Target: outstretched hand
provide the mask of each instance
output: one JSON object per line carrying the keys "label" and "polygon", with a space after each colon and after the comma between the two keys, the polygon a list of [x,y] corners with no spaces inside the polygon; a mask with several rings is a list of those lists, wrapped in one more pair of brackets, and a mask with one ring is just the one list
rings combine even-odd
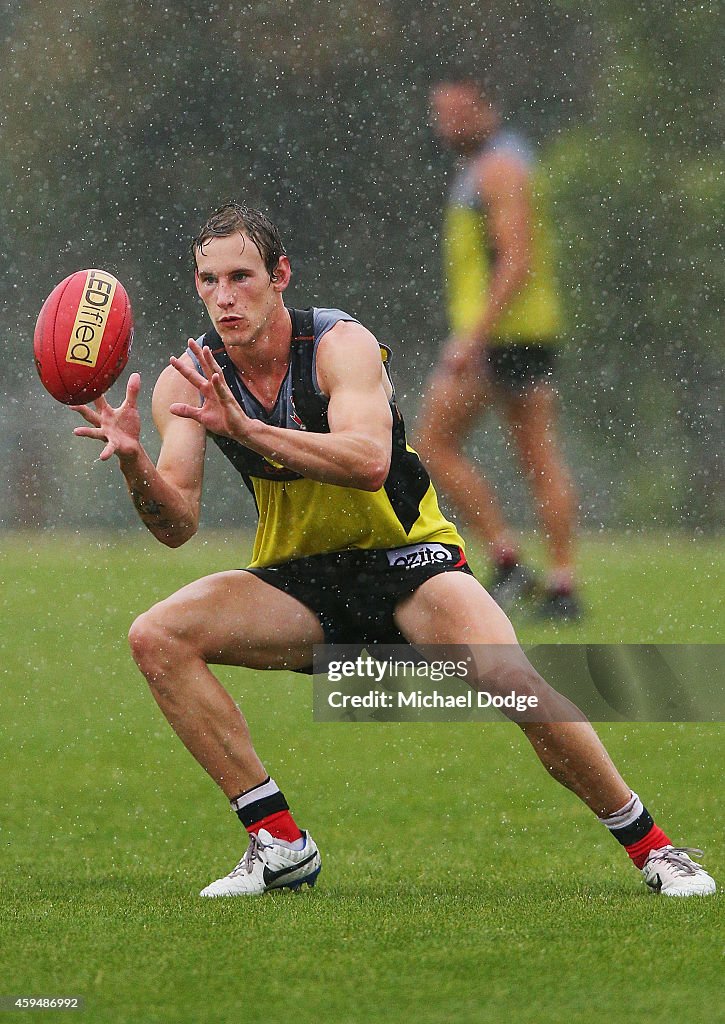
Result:
{"label": "outstretched hand", "polygon": [[171,365],[188,381],[197,389],[204,399],[203,405],[195,406],[184,403],[174,403],[168,408],[173,415],[195,420],[211,432],[220,435],[227,436],[239,441],[243,441],[245,427],[249,420],[230,390],[224,378],[223,372],[210,349],[199,345],[194,339],[189,339],[189,347],[204,371],[204,375],[200,374],[195,368],[175,357],[171,357]]}
{"label": "outstretched hand", "polygon": [[103,395],[91,405],[70,406],[74,411],[79,413],[90,426],[80,426],[75,428],[73,434],[107,442],[99,457],[101,461],[107,461],[114,453],[120,457],[133,455],[138,452],[140,445],[140,417],[137,406],[137,402],[141,384],[141,379],[139,373],[132,373],[128,380],[125,401],[117,408],[112,407]]}

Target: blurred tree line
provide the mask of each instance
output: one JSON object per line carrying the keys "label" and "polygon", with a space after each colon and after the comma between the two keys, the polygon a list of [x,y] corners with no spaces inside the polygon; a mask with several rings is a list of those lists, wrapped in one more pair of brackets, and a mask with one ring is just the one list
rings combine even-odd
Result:
{"label": "blurred tree line", "polygon": [[[559,273],[568,310],[568,343],[561,371],[567,445],[580,482],[584,525],[714,527],[722,500],[719,307],[722,296],[722,258],[717,229],[723,203],[721,58],[715,4],[641,3],[607,0],[591,7],[568,0],[468,3],[361,0],[168,4],[130,0],[100,0],[52,9],[41,0],[4,0],[2,10],[0,218],[4,239],[0,280],[5,356],[0,454],[9,484],[0,503],[0,522],[6,525],[129,525],[135,521],[118,475],[94,462],[93,445],[73,438],[74,417],[43,393],[32,364],[32,331],[43,298],[59,280],[76,269],[97,265],[119,275],[131,295],[138,323],[131,366],[142,371],[146,411],[154,376],[205,324],[192,284],[189,241],[212,208],[231,196],[268,210],[286,239],[294,270],[290,304],[342,305],[394,346],[396,378],[410,422],[445,328],[438,246],[440,213],[452,161],[437,147],[428,127],[427,93],[432,80],[454,69],[482,76],[505,115],[532,136],[548,171],[559,241]],[[214,452],[205,497],[206,522],[242,522],[250,507]],[[473,437],[472,446],[517,507],[522,492],[497,431],[488,428]],[[156,453],[148,414],[145,440]]]}

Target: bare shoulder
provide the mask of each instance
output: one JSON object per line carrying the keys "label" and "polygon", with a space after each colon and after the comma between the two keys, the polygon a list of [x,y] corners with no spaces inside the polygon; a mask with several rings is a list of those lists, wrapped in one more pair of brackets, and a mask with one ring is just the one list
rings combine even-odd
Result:
{"label": "bare shoulder", "polygon": [[377,350],[378,342],[372,332],[359,322],[340,320],[326,332],[320,342],[318,351],[328,348],[331,344],[340,348],[343,344],[348,351],[357,347],[362,348],[368,347]]}
{"label": "bare shoulder", "polygon": [[[178,401],[189,401],[188,396],[197,394],[196,390],[173,366],[169,365],[160,374],[155,385],[153,395],[153,401],[163,403],[168,400],[169,404]],[[187,353],[178,360],[183,364],[195,369],[193,361]],[[185,396],[183,398],[177,397],[181,395]]]}
{"label": "bare shoulder", "polygon": [[[173,366],[169,365],[160,373],[154,388],[152,400],[152,411],[154,419],[162,435],[170,424],[190,424],[198,433],[199,425],[192,420],[184,420],[171,414],[169,408],[173,403],[198,404],[199,398],[196,388],[179,373]],[[194,362],[187,353],[180,357],[181,362],[195,369]]]}
{"label": "bare shoulder", "polygon": [[381,367],[380,346],[374,335],[361,324],[348,321],[339,321],[321,339],[318,347],[316,368],[319,382],[324,392],[334,382],[362,382],[369,379],[376,380],[380,378]]}
{"label": "bare shoulder", "polygon": [[510,195],[511,193],[524,190],[530,181],[530,168],[526,161],[514,151],[501,150],[482,156],[477,167],[478,175],[479,189],[482,195],[487,198],[494,198],[500,195]]}

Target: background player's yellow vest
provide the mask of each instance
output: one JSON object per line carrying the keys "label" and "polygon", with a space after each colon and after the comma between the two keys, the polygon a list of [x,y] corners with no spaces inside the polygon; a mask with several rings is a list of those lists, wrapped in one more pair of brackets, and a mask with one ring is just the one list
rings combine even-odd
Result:
{"label": "background player's yellow vest", "polygon": [[483,148],[463,162],[453,183],[444,218],[443,241],[444,268],[450,325],[454,334],[472,329],[482,315],[495,257],[487,221],[487,215],[478,195],[473,170],[482,153],[507,149],[531,166],[531,268],[528,280],[498,320],[491,337],[492,344],[556,344],[561,325],[560,305],[553,266],[553,235],[548,214],[543,176],[536,170],[526,145],[513,133],[501,131],[487,142]]}

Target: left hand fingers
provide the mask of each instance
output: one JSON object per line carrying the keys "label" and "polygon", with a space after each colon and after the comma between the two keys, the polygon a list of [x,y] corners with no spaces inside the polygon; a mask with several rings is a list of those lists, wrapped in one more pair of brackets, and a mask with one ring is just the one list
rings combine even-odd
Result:
{"label": "left hand fingers", "polygon": [[197,372],[196,369],[182,362],[176,357],[172,356],[170,359],[170,364],[186,379],[199,390],[202,390],[208,383],[207,379]]}
{"label": "left hand fingers", "polygon": [[213,373],[223,374],[222,367],[218,364],[212,351],[209,347],[205,347],[202,351],[202,358],[203,364],[209,378],[210,380]]}
{"label": "left hand fingers", "polygon": [[176,416],[193,419],[200,423],[204,407],[197,407],[182,403],[172,403],[169,407],[169,411]]}
{"label": "left hand fingers", "polygon": [[201,346],[193,339],[188,339],[188,348],[196,358],[205,370],[209,379],[212,372],[216,371],[221,372],[221,368],[217,363],[209,346]]}
{"label": "left hand fingers", "polygon": [[218,399],[223,402],[234,401],[232,394],[223,376],[220,372],[214,372],[211,377],[210,380]]}
{"label": "left hand fingers", "polygon": [[[188,339],[188,347],[200,364],[205,373],[208,380],[210,380],[214,372],[224,375],[222,368],[217,362],[211,349],[207,346],[202,347],[193,339]],[[172,357],[171,363],[190,380],[189,373],[184,371],[189,369],[188,368],[177,365],[178,361],[176,357]],[[201,376],[197,374],[198,380],[204,380]],[[199,382],[194,382],[197,386]]]}

